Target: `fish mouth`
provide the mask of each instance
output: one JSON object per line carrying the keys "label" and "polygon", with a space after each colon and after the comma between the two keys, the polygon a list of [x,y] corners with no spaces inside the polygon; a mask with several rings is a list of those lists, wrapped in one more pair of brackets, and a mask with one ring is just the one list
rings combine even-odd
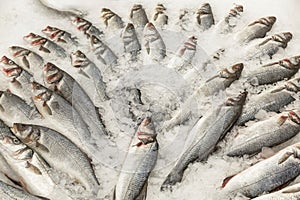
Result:
{"label": "fish mouth", "polygon": [[237,63],[239,64],[234,64],[236,65],[232,66],[232,69],[236,72],[241,72],[243,69],[244,68],[244,64],[242,63]]}
{"label": "fish mouth", "polygon": [[246,91],[241,92],[237,97],[228,98],[226,102],[227,107],[228,106],[243,105],[245,101],[248,94],[248,92]]}
{"label": "fish mouth", "polygon": [[1,60],[0,61],[1,62],[7,64],[8,64],[8,63],[10,59],[9,60],[6,56],[2,56]]}
{"label": "fish mouth", "polygon": [[43,31],[44,33],[54,31],[54,28],[50,26],[45,27],[47,28],[42,29],[42,33]]}
{"label": "fish mouth", "polygon": [[37,35],[31,32],[32,33],[30,33],[22,38],[26,39],[31,38],[35,38]]}

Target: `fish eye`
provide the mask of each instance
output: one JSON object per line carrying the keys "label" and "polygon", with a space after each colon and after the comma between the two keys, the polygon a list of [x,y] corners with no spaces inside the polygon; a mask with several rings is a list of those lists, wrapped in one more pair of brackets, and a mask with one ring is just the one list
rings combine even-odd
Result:
{"label": "fish eye", "polygon": [[20,144],[20,140],[16,139],[18,138],[13,138],[12,140],[13,144],[17,145]]}
{"label": "fish eye", "polygon": [[9,65],[13,65],[15,63],[11,60],[9,60],[8,63]]}
{"label": "fish eye", "polygon": [[98,43],[98,39],[96,38],[94,38],[93,41],[94,43]]}

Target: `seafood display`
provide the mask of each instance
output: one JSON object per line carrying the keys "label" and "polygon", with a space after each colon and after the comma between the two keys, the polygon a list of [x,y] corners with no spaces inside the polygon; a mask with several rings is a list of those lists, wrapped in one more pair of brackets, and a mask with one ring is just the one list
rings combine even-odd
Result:
{"label": "seafood display", "polygon": [[[299,135],[300,131],[300,58],[297,46],[299,36],[294,24],[282,22],[283,15],[261,11],[259,16],[253,13],[251,3],[239,4],[218,3],[214,0],[199,3],[189,1],[180,3],[183,8],[167,1],[148,3],[142,1],[93,3],[93,7],[80,0],[72,2],[41,0],[26,0],[20,4],[27,8],[19,8],[14,0],[8,3],[13,9],[1,9],[8,17],[0,18],[0,23],[3,27],[2,35],[0,69],[0,199],[99,200],[109,199],[117,200],[208,199],[214,200],[255,199],[299,199],[300,151]],[[34,19],[23,16],[28,23],[18,24],[13,17],[19,19],[24,13],[18,11],[31,10]],[[11,31],[6,25],[17,27]],[[221,16],[220,8],[225,11]]]}

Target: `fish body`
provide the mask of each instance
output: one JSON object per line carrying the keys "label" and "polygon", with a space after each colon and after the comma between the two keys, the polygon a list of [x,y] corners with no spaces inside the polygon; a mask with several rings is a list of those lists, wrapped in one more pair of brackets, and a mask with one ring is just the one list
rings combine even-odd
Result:
{"label": "fish body", "polygon": [[209,112],[206,116],[202,117],[195,125],[189,134],[190,137],[192,137],[192,141],[187,146],[177,162],[174,167],[169,174],[161,187],[161,190],[164,190],[171,186],[176,184],[177,182],[181,182],[184,172],[190,163],[197,161],[202,161],[207,158],[209,154],[213,151],[218,141],[219,141],[225,136],[227,132],[233,125],[238,118],[240,114],[248,92],[242,92],[239,96],[232,98],[227,99],[226,103],[217,107]]}
{"label": "fish body", "polygon": [[234,4],[233,8],[231,8],[227,16],[216,25],[218,30],[221,34],[225,34],[231,32],[237,26],[238,22],[241,17],[241,15],[243,12],[243,7],[242,5]]}
{"label": "fish body", "polygon": [[144,28],[147,23],[148,23],[148,19],[145,11],[141,4],[135,4],[132,9],[131,9],[129,18],[136,28]]}
{"label": "fish body", "polygon": [[141,46],[139,40],[138,40],[134,25],[132,23],[128,23],[125,27],[123,31],[122,32],[121,37],[124,45],[124,49],[125,53],[129,53],[131,56],[131,60],[136,60],[137,58],[137,56],[141,49]]}
{"label": "fish body", "polygon": [[261,38],[265,37],[267,32],[269,32],[276,21],[276,17],[272,16],[266,16],[268,17],[263,17],[259,19],[254,21],[249,24],[236,34],[236,36],[235,36],[238,41],[242,43],[247,43],[252,40],[257,38]]}
{"label": "fish body", "polygon": [[147,23],[145,26],[143,34],[144,41],[144,45],[148,54],[154,60],[160,61],[164,59],[166,56],[166,47],[164,42],[161,36],[152,23]]}
{"label": "fish body", "polygon": [[31,33],[24,37],[24,40],[30,44],[30,45],[38,48],[39,52],[40,53],[44,55],[54,54],[55,55],[59,57],[64,58],[66,57],[66,53],[64,49],[48,39],[36,34],[32,33]]}
{"label": "fish body", "polygon": [[71,17],[72,22],[80,32],[81,32],[88,38],[89,38],[93,35],[100,37],[104,36],[103,35],[103,32],[101,31],[96,27],[89,21],[81,17],[77,16],[73,17]]}
{"label": "fish body", "polygon": [[59,133],[53,130],[44,127],[31,125],[18,124],[14,124],[12,130],[15,135],[25,144],[39,154],[52,167],[62,171],[74,178],[84,185],[87,190],[91,191],[95,191],[99,185],[89,160],[87,156],[74,144],[68,139]]}
{"label": "fish body", "polygon": [[138,128],[136,133],[131,142],[127,155],[123,164],[122,169],[116,186],[113,200],[130,200],[145,199],[146,197],[147,184],[148,178],[156,162],[158,154],[158,143],[156,140],[156,133],[152,122],[150,118],[145,118],[141,124]]}
{"label": "fish body", "polygon": [[163,28],[164,26],[168,24],[168,17],[165,13],[166,9],[164,5],[162,4],[157,4],[152,20],[154,25],[157,27]]}
{"label": "fish body", "polygon": [[103,8],[101,11],[101,18],[102,18],[105,25],[108,30],[112,30],[111,31],[120,29],[124,27],[124,23],[120,16],[119,16],[115,13],[111,11],[111,10],[107,8]]}
{"label": "fish body", "polygon": [[206,30],[210,28],[215,23],[211,7],[209,3],[203,3],[199,9],[198,8],[196,19],[198,24],[202,30]]}
{"label": "fish body", "polygon": [[41,31],[51,40],[61,46],[67,48],[65,49],[73,48],[77,46],[78,46],[77,38],[73,36],[72,35],[72,34],[59,28],[51,26],[48,26]]}

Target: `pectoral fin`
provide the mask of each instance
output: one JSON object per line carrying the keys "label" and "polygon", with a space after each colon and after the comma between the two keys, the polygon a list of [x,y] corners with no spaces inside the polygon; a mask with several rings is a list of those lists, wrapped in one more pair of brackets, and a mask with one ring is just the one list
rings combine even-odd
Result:
{"label": "pectoral fin", "polygon": [[39,143],[40,142],[36,142],[36,147],[40,149],[40,150],[48,153],[49,151],[49,149],[45,146],[44,145]]}
{"label": "pectoral fin", "polygon": [[30,171],[38,175],[41,175],[42,173],[36,166],[27,161],[26,164],[25,168],[29,169]]}
{"label": "pectoral fin", "polygon": [[47,104],[47,102],[44,102],[43,105],[43,109],[46,114],[51,115],[52,115],[52,113],[51,109]]}
{"label": "pectoral fin", "polygon": [[50,50],[42,46],[40,46],[39,50],[44,52],[47,53],[51,53]]}

